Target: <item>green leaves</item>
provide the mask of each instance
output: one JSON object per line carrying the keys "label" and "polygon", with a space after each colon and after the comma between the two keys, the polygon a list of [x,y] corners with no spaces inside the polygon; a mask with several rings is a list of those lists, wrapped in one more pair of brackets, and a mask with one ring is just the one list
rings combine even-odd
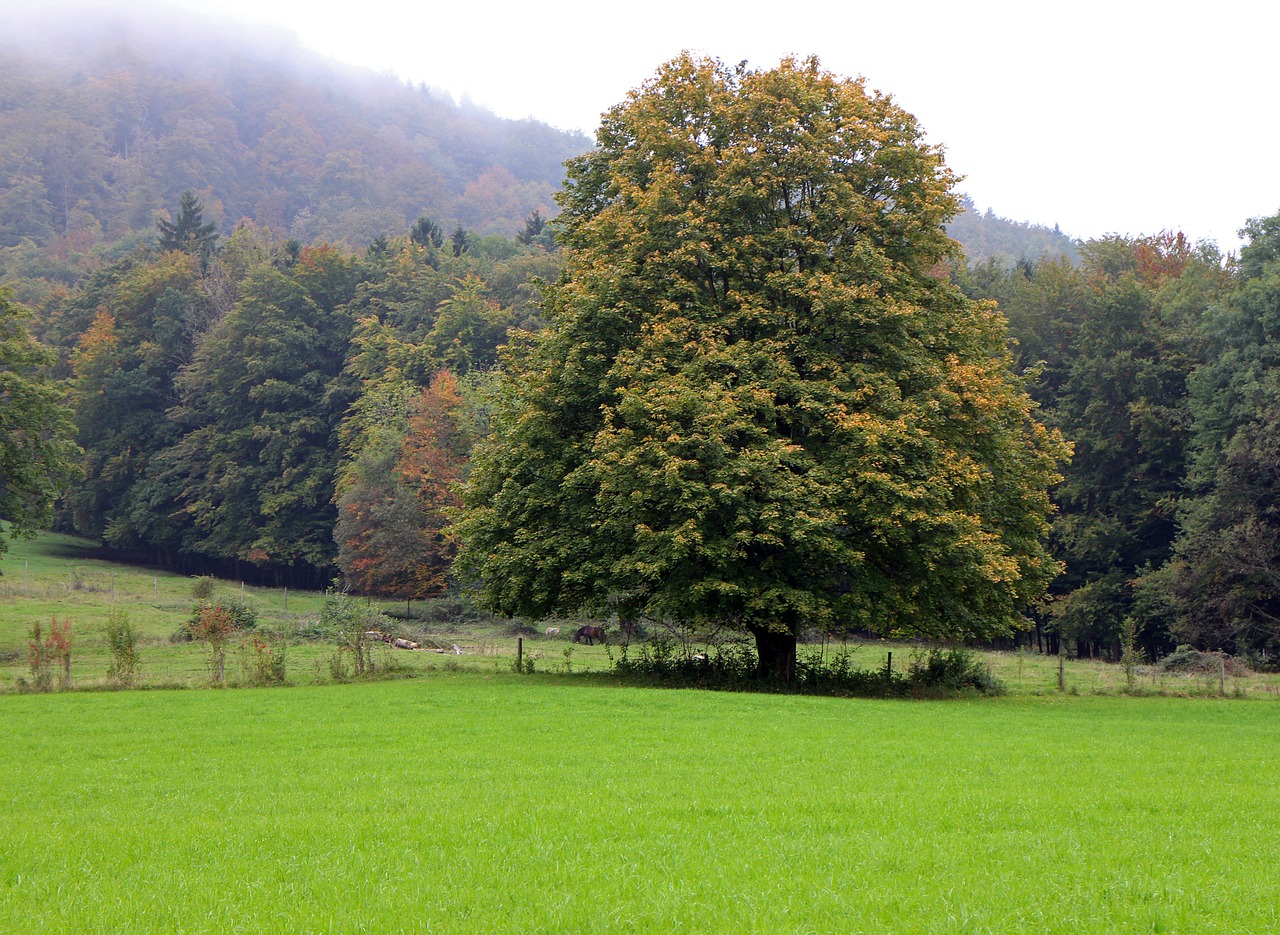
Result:
{"label": "green leaves", "polygon": [[1032,420],[1030,401],[1008,377],[1001,320],[933,276],[933,266],[952,249],[940,226],[956,206],[949,172],[909,115],[857,83],[829,76],[812,59],[758,72],[685,56],[665,65],[655,78],[606,115],[595,150],[571,162],[559,222],[568,251],[565,272],[546,296],[552,330],[508,357],[508,388],[491,443],[478,452],[464,498],[462,561],[494,607],[513,614],[617,607],[794,634],[803,626],[863,626],[964,635],[1002,633],[1043,589],[1055,568],[1040,545],[1063,443]]}
{"label": "green leaves", "polygon": [[[27,335],[24,323],[29,314],[0,289],[0,518],[8,521],[10,536],[31,535],[50,519],[53,502],[79,473],[76,459],[78,452],[72,440],[74,428],[60,389],[45,377],[42,369],[53,363],[53,355]],[[0,538],[0,554],[6,547]]]}

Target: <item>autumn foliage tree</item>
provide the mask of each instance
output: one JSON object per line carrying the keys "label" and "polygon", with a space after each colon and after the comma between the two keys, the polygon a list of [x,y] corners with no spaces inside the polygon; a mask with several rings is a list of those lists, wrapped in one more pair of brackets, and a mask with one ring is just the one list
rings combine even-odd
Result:
{"label": "autumn foliage tree", "polygon": [[409,405],[403,428],[384,424],[370,432],[365,446],[350,469],[339,499],[339,515],[335,536],[339,546],[338,563],[350,583],[360,592],[419,599],[441,592],[447,584],[455,549],[453,539],[445,533],[448,511],[460,504],[454,489],[466,463],[471,441],[463,420],[463,401],[453,374],[442,369]]}
{"label": "autumn foliage tree", "polygon": [[559,222],[566,269],[547,296],[548,329],[509,354],[506,392],[489,441],[477,451],[464,497],[462,565],[492,609],[530,616],[585,609],[657,616],[736,627],[755,637],[761,675],[791,679],[801,628],[869,627],[884,632],[963,637],[1007,633],[1057,570],[1042,545],[1062,441],[1034,420],[1030,400],[1009,374],[1003,321],[989,306],[968,300],[935,272],[955,248],[941,227],[956,210],[952,176],[911,115],[857,81],[835,78],[810,58],[759,72],[683,55],[604,116],[595,151],[570,162]]}

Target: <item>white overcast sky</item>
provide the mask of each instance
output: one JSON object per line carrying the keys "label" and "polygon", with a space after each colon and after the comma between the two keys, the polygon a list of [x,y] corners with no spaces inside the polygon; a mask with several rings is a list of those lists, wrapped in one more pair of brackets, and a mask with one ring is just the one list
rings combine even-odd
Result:
{"label": "white overcast sky", "polygon": [[[657,0],[616,3],[575,0],[342,0],[171,0],[202,14],[283,27],[314,51],[448,91],[505,117],[533,117],[563,128],[593,131],[599,115],[683,49],[768,67],[786,54],[817,54],[826,68],[844,75],[861,75],[919,118],[932,142],[945,144],[951,168],[966,177],[960,187],[980,206],[1012,219],[1054,225],[1075,237],[1182,230],[1193,239],[1215,239],[1225,249],[1237,248],[1236,232],[1248,218],[1280,212],[1280,53],[1280,6],[1266,0],[1245,4],[1078,0],[1064,2],[834,0]],[[89,0],[93,6],[126,7],[130,0]]]}

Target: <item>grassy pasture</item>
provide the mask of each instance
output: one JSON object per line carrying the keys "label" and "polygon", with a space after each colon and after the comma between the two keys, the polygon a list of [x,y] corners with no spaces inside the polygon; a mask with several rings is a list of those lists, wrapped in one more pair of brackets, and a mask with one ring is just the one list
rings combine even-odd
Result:
{"label": "grassy pasture", "polygon": [[[12,542],[0,565],[0,693],[14,691],[19,678],[29,677],[25,648],[32,623],[71,619],[73,626],[73,682],[79,690],[109,687],[105,627],[112,610],[124,609],[141,633],[139,687],[200,687],[209,682],[201,646],[171,642],[169,636],[189,617],[194,605],[191,577],[109,562],[98,557],[91,542],[62,535],[42,534],[37,539]],[[413,620],[395,621],[394,629],[413,639],[425,634],[447,648],[456,644],[465,651],[461,656],[378,650],[379,662],[392,664],[406,674],[465,670],[492,674],[510,671],[518,641],[501,621],[460,623],[420,616],[425,608],[418,603]],[[1235,697],[1280,699],[1280,675],[1263,673],[1244,677],[1186,676],[1143,665],[1137,672],[1137,693],[1212,696],[1224,692]],[[317,619],[323,596],[316,592],[249,587],[236,582],[218,581],[214,597],[241,597],[258,609],[261,628],[306,626]],[[578,673],[607,670],[616,648],[573,646],[567,638],[578,621],[559,621],[561,636],[552,640],[540,635],[524,637],[524,651],[539,672]],[[993,674],[1005,683],[1012,695],[1058,695],[1058,658],[1024,652],[984,653]],[[1123,668],[1098,661],[1070,659],[1065,662],[1065,687],[1072,694],[1116,694],[1128,689]],[[329,681],[327,662],[334,648],[323,642],[298,641],[288,649],[288,680],[293,685]],[[852,651],[860,668],[880,669],[892,651],[895,668],[906,666],[914,647],[886,641],[802,647],[802,652]],[[227,665],[228,682],[234,684],[244,680],[240,652],[233,646]],[[400,614],[404,604],[371,602],[370,607]]]}
{"label": "grassy pasture", "polygon": [[1257,702],[1103,697],[894,702],[618,688],[595,680],[439,671],[411,681],[239,691],[78,693],[0,697],[5,742],[0,747],[0,931],[87,932],[1029,932],[1263,932],[1280,930],[1280,906],[1274,896],[1274,856],[1279,850],[1280,706]]}

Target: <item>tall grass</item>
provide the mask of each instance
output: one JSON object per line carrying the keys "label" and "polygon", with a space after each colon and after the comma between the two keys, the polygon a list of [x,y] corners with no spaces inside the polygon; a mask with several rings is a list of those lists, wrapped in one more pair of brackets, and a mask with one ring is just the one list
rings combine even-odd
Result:
{"label": "tall grass", "polygon": [[894,702],[627,689],[563,679],[441,673],[410,682],[272,690],[1,697],[0,798],[6,805],[0,861],[0,931],[508,932],[635,931],[770,932],[1262,932],[1280,929],[1273,865],[1280,843],[1278,787],[1280,707],[1259,703],[1107,698]]}

